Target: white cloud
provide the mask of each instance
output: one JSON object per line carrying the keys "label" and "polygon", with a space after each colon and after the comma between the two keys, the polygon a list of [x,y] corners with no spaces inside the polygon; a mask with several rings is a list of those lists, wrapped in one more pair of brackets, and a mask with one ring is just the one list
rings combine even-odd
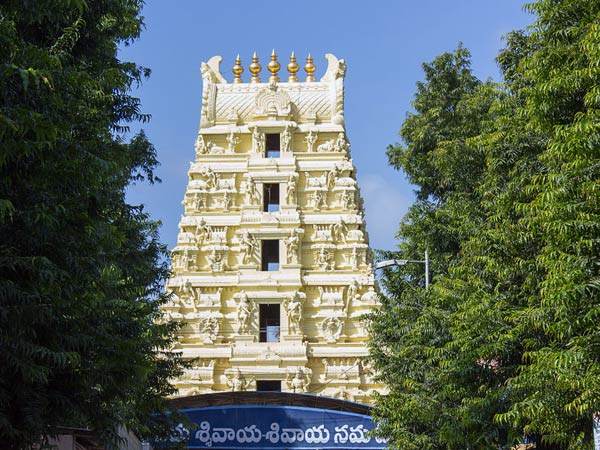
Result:
{"label": "white cloud", "polygon": [[375,249],[394,249],[397,242],[395,237],[400,221],[406,212],[408,207],[413,202],[414,197],[406,182],[399,180],[397,176],[388,178],[378,173],[362,173],[359,178],[359,183],[364,202],[366,212],[367,228],[369,234],[371,247]]}

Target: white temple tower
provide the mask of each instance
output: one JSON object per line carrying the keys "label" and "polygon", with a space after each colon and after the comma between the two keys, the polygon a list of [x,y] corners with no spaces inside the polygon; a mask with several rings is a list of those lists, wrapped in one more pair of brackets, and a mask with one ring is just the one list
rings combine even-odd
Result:
{"label": "white temple tower", "polygon": [[361,316],[378,306],[361,200],[344,125],[344,62],[327,53],[328,68],[319,82],[314,79],[315,66],[310,55],[305,66],[306,80],[301,82],[295,74],[300,70],[292,53],[287,82],[279,79],[280,66],[274,51],[262,81],[257,55],[249,66],[250,82],[242,82],[243,69],[238,55],[231,84],[221,75],[219,55],[202,64],[203,91],[200,128],[190,169],[177,245],[173,251],[173,275],[168,284],[174,299],[164,308],[169,316],[185,322],[176,349],[197,362],[177,383],[180,396],[226,391],[259,390],[313,394],[370,404],[372,391],[382,391],[384,387],[375,383],[367,355],[367,331]]}

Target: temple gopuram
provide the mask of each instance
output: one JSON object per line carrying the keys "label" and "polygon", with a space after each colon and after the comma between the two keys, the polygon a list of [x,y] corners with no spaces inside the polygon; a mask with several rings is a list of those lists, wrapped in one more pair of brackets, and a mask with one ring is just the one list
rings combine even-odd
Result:
{"label": "temple gopuram", "polygon": [[[300,68],[293,53],[287,66],[287,81],[280,78],[281,65],[274,50],[264,72],[256,54],[252,58],[247,82],[242,79],[245,70],[238,55],[232,69],[233,79],[229,83],[220,72],[221,56],[216,56],[201,65],[203,84],[200,126],[189,174],[177,244],[173,251],[173,275],[167,286],[173,298],[164,308],[167,317],[184,322],[175,350],[194,363],[176,383],[178,394],[172,403],[189,414],[199,427],[195,432],[187,430],[190,448],[289,447],[383,448],[383,443],[367,436],[366,431],[373,428],[369,414],[374,392],[384,392],[384,386],[376,382],[367,355],[368,330],[362,316],[379,306],[362,204],[344,121],[344,92],[345,62],[327,53],[327,68],[319,81],[315,77],[316,67],[310,54],[306,60],[304,81],[299,79]],[[226,409],[232,416],[219,422]],[[324,414],[331,419],[315,420]]]}

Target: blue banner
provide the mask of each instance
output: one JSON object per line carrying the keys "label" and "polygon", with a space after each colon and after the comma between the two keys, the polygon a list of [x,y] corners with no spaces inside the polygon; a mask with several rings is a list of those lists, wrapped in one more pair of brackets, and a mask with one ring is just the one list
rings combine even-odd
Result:
{"label": "blue banner", "polygon": [[288,449],[370,449],[377,450],[385,448],[385,441],[379,438],[371,437],[368,432],[374,428],[374,424],[370,416],[333,410],[288,406],[257,406],[239,405],[237,406],[207,407],[181,410],[197,425],[195,429],[189,430],[180,424],[176,429],[173,441],[188,440],[188,448],[235,449],[245,449],[250,448],[279,450]]}

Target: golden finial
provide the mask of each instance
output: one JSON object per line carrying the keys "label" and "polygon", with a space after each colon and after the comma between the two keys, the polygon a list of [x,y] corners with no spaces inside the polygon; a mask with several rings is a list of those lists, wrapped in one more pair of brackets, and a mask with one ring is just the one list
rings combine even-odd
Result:
{"label": "golden finial", "polygon": [[261,72],[262,68],[258,61],[259,61],[256,52],[254,52],[251,65],[249,67],[249,71],[251,72],[252,76],[250,82],[253,83],[260,83],[261,81],[259,74]]}
{"label": "golden finial", "polygon": [[307,58],[306,63],[304,67],[305,72],[307,73],[306,82],[312,82],[316,81],[314,75],[313,75],[316,69],[316,67],[313,63],[313,57],[309,54]]}
{"label": "golden finial", "polygon": [[294,53],[293,51],[290,57],[290,62],[287,66],[287,69],[290,74],[288,78],[288,82],[298,82],[299,80],[296,74],[298,72],[299,68],[298,64],[296,62],[296,58]]}
{"label": "golden finial", "polygon": [[235,61],[235,65],[233,66],[232,71],[234,75],[233,83],[243,83],[243,81],[241,77],[241,75],[244,71],[244,69],[241,65],[241,60],[239,54],[238,54]]}
{"label": "golden finial", "polygon": [[277,56],[274,49],[273,50],[271,56],[271,60],[268,64],[267,67],[271,74],[270,79],[269,77],[269,82],[279,82],[280,80],[278,76],[277,77],[277,73],[280,69],[280,64],[277,60]]}

